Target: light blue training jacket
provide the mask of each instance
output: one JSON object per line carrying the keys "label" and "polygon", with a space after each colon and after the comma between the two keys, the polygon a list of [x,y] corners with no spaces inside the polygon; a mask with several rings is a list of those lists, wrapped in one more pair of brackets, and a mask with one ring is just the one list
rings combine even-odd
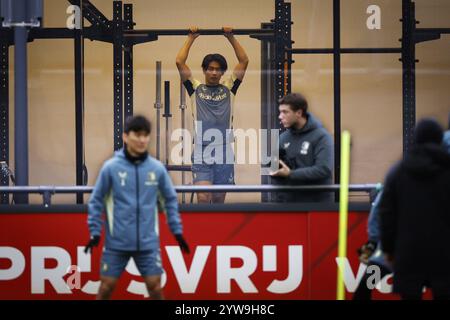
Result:
{"label": "light blue training jacket", "polygon": [[369,241],[376,242],[377,246],[375,251],[369,259],[369,261],[376,264],[381,265],[390,270],[391,268],[387,263],[384,257],[384,254],[382,250],[381,243],[380,221],[379,210],[379,206],[381,199],[383,191],[381,190],[377,195],[373,203],[369,214],[368,223],[368,237]]}
{"label": "light blue training jacket", "polygon": [[[94,189],[88,204],[88,224],[91,236],[100,235],[104,223],[106,230],[105,248],[124,251],[142,251],[159,249],[159,229],[157,200],[159,196],[165,208],[169,228],[173,234],[182,234],[182,225],[178,210],[177,196],[168,173],[166,169],[161,162],[149,156],[143,161],[134,164],[126,158],[123,148],[115,153],[114,157],[106,161],[101,169]],[[105,212],[105,219],[103,219],[103,212]]]}

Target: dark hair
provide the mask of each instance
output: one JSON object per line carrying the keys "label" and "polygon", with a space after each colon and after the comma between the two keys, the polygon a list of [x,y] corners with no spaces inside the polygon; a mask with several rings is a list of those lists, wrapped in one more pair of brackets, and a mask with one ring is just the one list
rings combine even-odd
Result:
{"label": "dark hair", "polygon": [[303,110],[302,114],[306,117],[306,115],[308,108],[308,104],[306,99],[302,94],[298,93],[291,93],[278,100],[279,104],[284,104],[289,105],[292,110],[294,111]]}
{"label": "dark hair", "polygon": [[214,61],[218,63],[220,65],[222,73],[225,73],[228,67],[227,64],[227,62],[224,56],[220,55],[222,54],[214,53],[216,54],[209,54],[205,56],[202,62],[202,66],[201,64],[203,70],[206,71],[210,63]]}
{"label": "dark hair", "polygon": [[136,115],[134,116],[130,116],[126,119],[124,128],[124,132],[127,134],[131,131],[137,132],[142,131],[147,132],[145,133],[150,134],[151,130],[151,125],[149,120],[145,117],[141,115]]}
{"label": "dark hair", "polygon": [[443,130],[441,126],[435,119],[429,118],[424,118],[418,122],[414,130],[414,144],[420,144],[429,143],[440,144],[442,143],[443,135]]}

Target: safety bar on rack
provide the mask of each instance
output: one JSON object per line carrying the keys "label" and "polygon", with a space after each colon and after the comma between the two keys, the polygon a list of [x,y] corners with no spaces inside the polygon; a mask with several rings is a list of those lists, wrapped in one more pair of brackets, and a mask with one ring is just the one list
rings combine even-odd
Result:
{"label": "safety bar on rack", "polygon": [[[329,191],[339,191],[340,186],[336,184],[332,185],[315,185],[311,186],[297,185],[296,186],[290,185],[221,185],[201,186],[190,185],[174,186],[177,193],[214,192],[250,193],[263,192],[275,192],[316,191],[320,192]],[[51,203],[51,197],[55,194],[63,194],[90,193],[94,190],[92,186],[18,186],[8,187],[2,186],[0,189],[0,193],[14,193],[41,194],[43,198],[43,204],[48,207]],[[349,192],[365,192],[369,193],[372,191],[380,188],[380,184],[354,184],[349,186]]]}

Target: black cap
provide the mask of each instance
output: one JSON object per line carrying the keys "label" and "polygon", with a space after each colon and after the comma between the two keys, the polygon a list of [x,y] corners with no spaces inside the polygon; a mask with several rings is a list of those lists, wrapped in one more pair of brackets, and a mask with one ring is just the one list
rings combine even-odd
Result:
{"label": "black cap", "polygon": [[443,130],[439,123],[434,119],[430,118],[426,118],[419,121],[416,125],[414,132],[414,144],[423,144],[428,143],[441,144],[443,137]]}

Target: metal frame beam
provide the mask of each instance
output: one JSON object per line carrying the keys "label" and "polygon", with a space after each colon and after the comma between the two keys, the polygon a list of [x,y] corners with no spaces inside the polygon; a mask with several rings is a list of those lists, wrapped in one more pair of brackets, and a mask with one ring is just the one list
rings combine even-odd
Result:
{"label": "metal frame beam", "polygon": [[[42,28],[38,29],[31,29],[29,32],[28,41],[30,42],[36,39],[70,39],[74,38],[75,32],[77,30],[72,30],[65,28]],[[95,40],[109,43],[113,42],[113,32],[104,32],[100,30],[94,26],[89,27],[84,27],[82,31],[83,37],[90,40]]]}

